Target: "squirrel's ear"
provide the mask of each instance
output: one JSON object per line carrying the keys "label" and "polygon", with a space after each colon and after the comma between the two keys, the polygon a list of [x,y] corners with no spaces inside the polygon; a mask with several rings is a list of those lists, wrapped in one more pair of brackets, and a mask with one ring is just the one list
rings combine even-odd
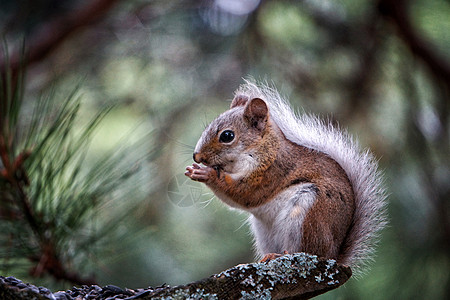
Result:
{"label": "squirrel's ear", "polygon": [[236,95],[232,101],[230,108],[233,108],[239,106],[245,106],[249,99],[247,96],[241,95]]}
{"label": "squirrel's ear", "polygon": [[268,118],[268,109],[267,105],[262,99],[258,98],[253,98],[255,99],[250,100],[246,107],[244,111],[244,117],[250,122],[251,126],[255,127],[260,130],[262,130],[265,128]]}

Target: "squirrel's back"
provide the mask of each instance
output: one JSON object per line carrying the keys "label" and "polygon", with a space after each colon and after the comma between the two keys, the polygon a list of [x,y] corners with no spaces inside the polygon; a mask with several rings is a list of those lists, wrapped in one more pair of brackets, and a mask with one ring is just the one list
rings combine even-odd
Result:
{"label": "squirrel's back", "polygon": [[362,151],[359,145],[348,133],[337,128],[331,124],[325,122],[314,116],[304,114],[299,116],[295,114],[290,106],[280,95],[276,90],[267,86],[250,81],[246,81],[235,93],[239,95],[246,95],[249,99],[256,98],[263,98],[269,106],[270,116],[289,140],[297,144],[325,153],[337,162],[345,171],[353,187],[356,205],[354,217],[341,251],[339,259],[342,263],[350,265],[356,273],[360,272],[367,263],[371,260],[380,232],[387,224],[386,213],[386,195],[381,174],[376,160],[369,151]]}

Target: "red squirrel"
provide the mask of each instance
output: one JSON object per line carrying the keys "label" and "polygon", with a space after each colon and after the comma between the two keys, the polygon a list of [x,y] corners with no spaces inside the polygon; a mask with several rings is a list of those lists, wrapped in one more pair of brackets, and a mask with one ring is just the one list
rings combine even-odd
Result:
{"label": "red squirrel", "polygon": [[362,152],[353,138],[347,133],[313,116],[297,116],[274,88],[248,81],[236,91],[230,108],[209,124],[201,136],[195,148],[193,158],[196,163],[187,167],[185,175],[196,181],[204,182],[222,201],[232,207],[250,212],[249,220],[257,253],[262,262],[288,253],[305,252],[322,257],[336,259],[339,263],[350,265],[356,273],[370,261],[380,231],[386,224],[385,208],[386,204],[386,195],[376,160],[368,151]]}

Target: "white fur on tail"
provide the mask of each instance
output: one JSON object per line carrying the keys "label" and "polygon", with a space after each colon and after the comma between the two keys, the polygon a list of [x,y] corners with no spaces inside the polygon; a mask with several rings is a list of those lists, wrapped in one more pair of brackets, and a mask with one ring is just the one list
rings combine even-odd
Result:
{"label": "white fur on tail", "polygon": [[360,273],[373,258],[374,251],[380,232],[387,224],[386,213],[386,196],[381,173],[378,169],[377,162],[369,151],[362,151],[358,143],[346,132],[314,116],[304,114],[296,115],[286,100],[284,100],[276,90],[263,84],[259,84],[249,80],[234,93],[238,95],[244,95],[250,98],[261,98],[268,104],[272,120],[276,123],[288,139],[300,145],[326,153],[337,162],[345,171],[352,185],[355,194],[356,208],[352,226],[345,240],[343,249],[347,249],[343,255],[343,263],[351,266],[355,274]]}

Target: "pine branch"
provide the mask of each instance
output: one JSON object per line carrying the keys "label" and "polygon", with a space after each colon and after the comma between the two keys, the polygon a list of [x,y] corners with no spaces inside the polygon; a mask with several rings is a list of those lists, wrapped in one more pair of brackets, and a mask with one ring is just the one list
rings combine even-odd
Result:
{"label": "pine branch", "polygon": [[[6,71],[0,80],[3,84],[0,91],[1,110],[0,115],[0,222],[0,251],[0,270],[4,272],[8,268],[17,269],[11,261],[22,261],[28,258],[28,273],[35,277],[49,275],[56,279],[79,285],[96,283],[93,278],[81,276],[79,270],[73,271],[70,266],[77,257],[87,257],[91,248],[117,227],[107,220],[95,231],[90,229],[100,221],[94,217],[107,198],[122,185],[130,181],[139,169],[136,166],[149,155],[148,148],[140,154],[139,145],[133,145],[129,148],[114,149],[103,158],[89,167],[85,167],[85,160],[93,134],[98,125],[111,109],[107,107],[94,116],[88,124],[81,128],[76,122],[81,102],[76,89],[58,106],[55,102],[55,93],[51,93],[46,97],[42,97],[36,102],[32,118],[26,125],[20,117],[23,91],[23,85],[16,82],[24,82],[21,77],[13,84],[10,72]],[[122,209],[120,213],[111,216],[116,222],[125,216],[133,207],[128,200],[128,208]],[[68,254],[67,248],[74,248],[73,253]],[[72,130],[78,126],[77,134]],[[127,158],[133,156],[133,161]]]}
{"label": "pine branch", "polygon": [[[33,233],[33,240],[35,240],[39,247],[38,255],[31,255],[30,260],[38,262],[31,272],[33,276],[42,276],[44,272],[47,272],[57,279],[69,281],[76,284],[92,284],[96,282],[92,279],[85,279],[73,272],[66,270],[53,241],[54,236],[47,234],[46,224],[37,214],[31,202],[26,188],[30,183],[24,164],[31,155],[37,151],[25,150],[15,156],[17,145],[17,122],[20,110],[21,101],[18,97],[22,94],[21,85],[11,83],[9,72],[6,72],[6,78],[2,78],[2,82],[6,83],[5,88],[2,92],[2,113],[1,111],[2,131],[0,137],[0,156],[3,167],[0,172],[2,178],[23,216],[24,217],[16,220],[26,223]],[[62,108],[61,115],[65,113],[73,118],[76,114],[76,111],[70,110],[66,111]],[[12,215],[6,209],[1,215]],[[22,82],[22,78],[18,78],[18,82]],[[45,138],[41,145],[45,145]]]}

